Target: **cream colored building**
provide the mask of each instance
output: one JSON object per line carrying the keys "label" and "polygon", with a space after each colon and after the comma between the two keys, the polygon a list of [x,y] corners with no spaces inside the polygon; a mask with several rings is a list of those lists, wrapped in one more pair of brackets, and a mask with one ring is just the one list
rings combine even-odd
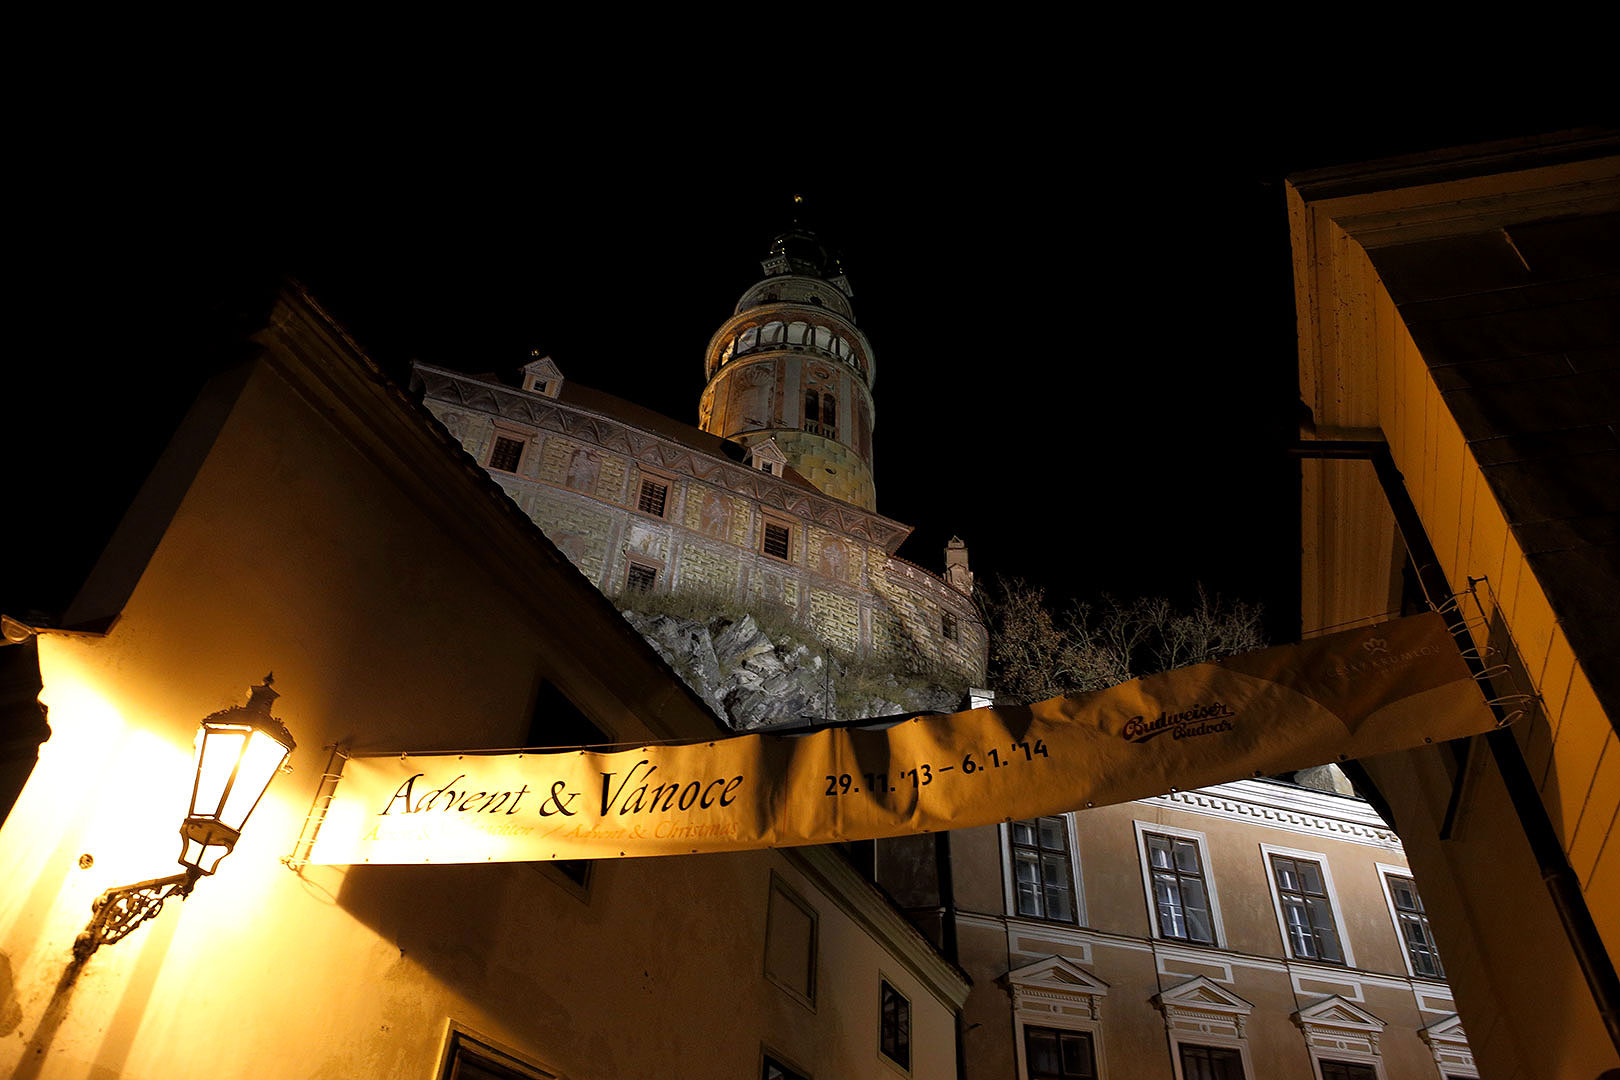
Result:
{"label": "cream colored building", "polygon": [[[533,524],[303,293],[287,289],[264,314],[256,358],[210,382],[79,596],[52,626],[6,621],[7,637],[37,646],[51,733],[0,831],[0,1072],[20,1078],[214,1079],[237,1077],[761,1078],[947,1078],[954,1074],[955,1016],[968,984],[883,896],[830,851],[806,850],[555,865],[309,866],[292,860],[334,745],[359,753],[715,736],[719,723]],[[75,962],[72,947],[102,890],[170,873],[192,784],[191,741],[200,718],[240,701],[273,668],[279,715],[298,740],[290,774],[276,779],[218,872],[123,939]]]}
{"label": "cream colored building", "polygon": [[1422,1080],[1479,1076],[1398,838],[1363,799],[1280,781],[1253,780],[1050,818],[951,833],[948,845],[949,885],[915,867],[933,840],[897,841],[879,855],[879,880],[956,948],[974,988],[962,1015],[967,1078],[1185,1080]]}
{"label": "cream colored building", "polygon": [[1615,827],[1620,798],[1620,447],[1620,138],[1612,131],[1581,131],[1325,170],[1291,178],[1287,189],[1295,268],[1301,396],[1309,414],[1303,437],[1303,626],[1308,635],[1432,604],[1453,612],[1460,638],[1481,661],[1510,730],[1363,763],[1371,787],[1389,804],[1428,904],[1483,1076],[1591,1078],[1620,1064],[1620,836]]}

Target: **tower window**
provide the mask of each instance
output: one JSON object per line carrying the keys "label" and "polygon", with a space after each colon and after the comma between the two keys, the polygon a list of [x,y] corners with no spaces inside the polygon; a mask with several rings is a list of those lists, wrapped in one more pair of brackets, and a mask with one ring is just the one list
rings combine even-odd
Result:
{"label": "tower window", "polygon": [[648,479],[642,479],[638,501],[638,510],[661,518],[665,515],[668,490],[667,484]]}
{"label": "tower window", "polygon": [[956,615],[945,611],[942,615],[942,635],[948,641],[955,642],[959,641]]}
{"label": "tower window", "polygon": [[516,472],[521,457],[524,444],[522,440],[503,436],[497,436],[489,461],[489,468],[506,472]]}

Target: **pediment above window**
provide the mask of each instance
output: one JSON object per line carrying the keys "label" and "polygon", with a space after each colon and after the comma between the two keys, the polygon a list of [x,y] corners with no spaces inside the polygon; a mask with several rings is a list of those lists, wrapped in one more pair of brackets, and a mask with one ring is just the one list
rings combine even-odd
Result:
{"label": "pediment above window", "polygon": [[1006,973],[1001,980],[1012,992],[1014,1009],[1029,1018],[1038,1018],[1061,1012],[1076,1013],[1090,1019],[1098,1019],[1102,999],[1109,991],[1108,984],[1063,957],[1051,956]]}
{"label": "pediment above window", "polygon": [[1355,1050],[1374,1055],[1379,1054],[1379,1039],[1387,1022],[1341,997],[1332,996],[1295,1012],[1291,1018],[1305,1033],[1309,1043],[1314,1046],[1331,1050]]}
{"label": "pediment above window", "polygon": [[539,356],[520,367],[522,388],[530,392],[553,398],[558,396],[563,379],[562,373],[554,361],[548,356]]}
{"label": "pediment above window", "polygon": [[1204,976],[1199,976],[1154,996],[1151,1000],[1164,1013],[1167,1028],[1181,1032],[1221,1034],[1236,1038],[1244,1038],[1247,1019],[1254,1005]]}
{"label": "pediment above window", "polygon": [[1428,1045],[1438,1067],[1443,1074],[1458,1075],[1477,1075],[1475,1063],[1460,1016],[1453,1014],[1422,1029],[1417,1034]]}
{"label": "pediment above window", "polygon": [[749,463],[754,468],[781,476],[788,459],[773,438],[768,438],[749,447]]}

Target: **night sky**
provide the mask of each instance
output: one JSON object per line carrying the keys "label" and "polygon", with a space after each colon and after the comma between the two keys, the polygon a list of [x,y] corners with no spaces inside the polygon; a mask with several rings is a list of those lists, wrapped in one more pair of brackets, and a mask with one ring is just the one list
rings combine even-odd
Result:
{"label": "night sky", "polygon": [[1298,425],[1294,310],[1282,176],[1302,169],[1576,125],[1586,117],[1526,110],[1468,118],[1437,108],[1395,127],[1371,118],[1326,131],[1259,107],[1176,130],[1123,120],[1052,129],[1053,116],[836,140],[836,153],[754,153],[725,138],[706,145],[630,141],[611,150],[482,143],[474,134],[432,142],[379,138],[326,154],[207,157],[193,147],[147,148],[146,170],[113,183],[78,178],[50,196],[30,244],[22,308],[41,330],[42,352],[10,362],[11,488],[30,511],[10,539],[40,572],[8,577],[0,610],[49,609],[98,548],[205,373],[224,363],[218,306],[278,274],[295,274],[391,375],[404,382],[411,359],[475,372],[516,367],[534,347],[551,354],[566,376],[695,424],[704,350],[804,194],[807,219],[844,258],[859,322],[876,351],[876,477],[880,512],[916,527],[900,554],[937,572],[946,538],[961,535],[982,582],[1000,573],[1046,586],[1056,600],[1159,593],[1186,602],[1198,581],[1228,597],[1264,604],[1273,640],[1297,635],[1297,466],[1283,453]]}

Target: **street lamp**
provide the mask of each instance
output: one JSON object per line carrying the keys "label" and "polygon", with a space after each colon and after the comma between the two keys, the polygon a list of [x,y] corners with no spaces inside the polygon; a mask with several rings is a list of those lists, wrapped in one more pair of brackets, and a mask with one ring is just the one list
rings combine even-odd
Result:
{"label": "street lamp", "polygon": [[287,728],[269,711],[278,694],[272,689],[273,675],[267,675],[263,683],[251,688],[248,703],[211,714],[200,723],[195,740],[195,765],[191,802],[180,832],[182,846],[178,861],[186,868],[183,873],[106,890],[92,905],[93,917],[72,948],[77,961],[85,961],[100,945],[114,943],[157,914],[169,897],[186,898],[200,877],[211,875],[236,843],[247,820],[278,771],[283,771],[295,744]]}

